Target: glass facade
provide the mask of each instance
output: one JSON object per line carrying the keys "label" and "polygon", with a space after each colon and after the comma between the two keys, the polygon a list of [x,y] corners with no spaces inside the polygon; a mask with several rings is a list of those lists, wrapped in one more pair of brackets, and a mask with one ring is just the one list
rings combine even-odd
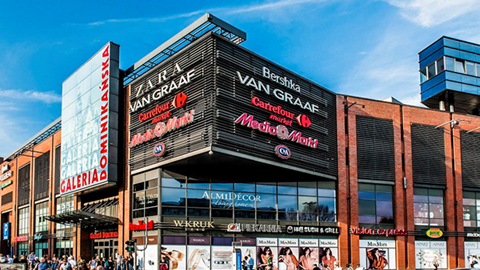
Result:
{"label": "glass facade", "polygon": [[[74,207],[73,196],[67,196],[69,195],[62,197],[58,197],[57,199],[56,214],[60,214],[75,210],[74,209]],[[59,230],[71,229],[74,225],[67,225],[60,223],[56,223],[56,229]]]}
{"label": "glass facade", "polygon": [[161,203],[163,216],[178,216],[215,217],[245,219],[276,219],[293,221],[336,222],[336,201],[335,182],[281,182],[275,183],[267,182],[245,183],[218,182],[206,180],[192,179],[187,177],[180,179],[164,174],[161,183]]}
{"label": "glass facade", "polygon": [[464,191],[463,194],[463,212],[464,226],[467,227],[474,228],[478,228],[480,225],[480,192],[472,192]]}
{"label": "glass facade", "polygon": [[18,234],[19,236],[28,235],[29,231],[29,208],[27,207],[25,208],[19,209],[18,226]]}
{"label": "glass facade", "polygon": [[18,250],[17,256],[18,258],[22,255],[27,255],[29,252],[29,247],[28,242],[20,242],[17,244]]}
{"label": "glass facade", "polygon": [[386,185],[366,184],[361,183],[359,186],[358,199],[359,197],[359,223],[368,224],[394,224],[393,203],[393,186]]}
{"label": "glass facade", "polygon": [[40,233],[48,231],[48,221],[44,218],[49,215],[48,214],[48,201],[41,203],[35,205],[35,233]]}
{"label": "glass facade", "polygon": [[414,224],[417,226],[444,226],[444,201],[443,190],[434,189],[418,188],[414,188]]}
{"label": "glass facade", "polygon": [[431,79],[442,72],[446,70],[469,75],[474,76],[480,77],[480,63],[477,63],[461,59],[445,56],[444,56],[439,59],[433,62],[420,70],[420,82],[423,83]]}

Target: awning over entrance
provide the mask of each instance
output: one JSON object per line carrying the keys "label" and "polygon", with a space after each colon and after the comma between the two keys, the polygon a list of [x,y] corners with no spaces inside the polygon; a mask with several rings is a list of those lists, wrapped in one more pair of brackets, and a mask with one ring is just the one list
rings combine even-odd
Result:
{"label": "awning over entrance", "polygon": [[101,228],[116,227],[119,223],[119,219],[111,216],[105,215],[105,210],[109,207],[114,205],[118,205],[118,197],[97,201],[85,204],[80,210],[76,210],[64,212],[59,214],[45,217],[45,219],[50,221],[67,225],[73,225],[77,227],[86,228],[95,228],[93,229]]}

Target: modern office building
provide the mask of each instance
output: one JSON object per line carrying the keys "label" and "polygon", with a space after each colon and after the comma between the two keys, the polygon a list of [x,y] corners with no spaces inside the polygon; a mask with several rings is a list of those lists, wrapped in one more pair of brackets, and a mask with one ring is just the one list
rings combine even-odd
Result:
{"label": "modern office building", "polygon": [[427,107],[459,112],[469,114],[479,115],[479,110],[480,102],[479,98],[480,92],[480,45],[465,41],[443,36],[433,43],[419,53],[421,89],[421,97],[422,101]]}
{"label": "modern office building", "polygon": [[[466,266],[469,255],[480,255],[479,215],[477,209],[480,196],[480,134],[480,118],[460,111],[458,103],[454,103],[455,111],[431,109],[337,94],[241,46],[246,33],[207,13],[125,71],[118,70],[119,46],[113,43],[107,44],[63,83],[62,117],[6,157],[2,164],[1,187],[2,223],[10,229],[0,247],[2,252],[24,253],[33,250],[39,255],[72,253],[77,256],[126,254],[125,240],[137,240],[139,266],[145,269],[156,270],[163,259],[172,269],[187,270],[214,269],[234,269],[238,263],[231,253],[236,250],[253,258],[257,268],[265,270],[266,258],[271,256],[277,269],[311,269],[314,263],[324,266],[359,264],[367,268],[373,264],[388,269],[431,269],[435,259],[443,269]],[[437,108],[441,98],[428,91],[443,92],[432,83],[442,76],[468,76],[447,68],[422,83],[422,100]],[[436,73],[452,54],[443,56],[431,49],[438,41],[420,53],[420,71],[434,63]],[[480,46],[444,37],[444,41]],[[445,99],[445,107],[453,104]]]}

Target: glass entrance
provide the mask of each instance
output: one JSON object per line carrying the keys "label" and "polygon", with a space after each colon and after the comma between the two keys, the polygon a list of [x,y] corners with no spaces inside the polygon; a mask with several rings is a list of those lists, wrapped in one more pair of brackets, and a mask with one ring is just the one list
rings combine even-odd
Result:
{"label": "glass entrance", "polygon": [[118,251],[118,240],[116,239],[95,239],[94,242],[93,252],[92,256],[99,256],[99,257],[108,259],[111,256],[114,261],[115,259],[115,255]]}

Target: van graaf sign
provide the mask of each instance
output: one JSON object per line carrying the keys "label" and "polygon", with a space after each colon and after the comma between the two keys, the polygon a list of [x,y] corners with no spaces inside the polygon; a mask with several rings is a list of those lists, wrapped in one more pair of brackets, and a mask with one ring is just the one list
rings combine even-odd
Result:
{"label": "van graaf sign", "polygon": [[247,75],[243,76],[238,70],[237,75],[240,83],[246,86],[253,88],[258,91],[266,93],[268,95],[273,95],[277,99],[283,101],[292,105],[297,106],[304,110],[310,111],[311,113],[315,113],[319,112],[319,106],[316,104],[311,104],[310,102],[302,100],[300,97],[293,97],[293,95],[280,89],[276,88],[272,90],[271,86],[261,81]]}
{"label": "van graaf sign", "polygon": [[236,208],[237,207],[242,207],[255,208],[255,202],[261,202],[261,196],[259,195],[248,194],[239,192],[240,193],[228,192],[218,192],[212,191],[210,196],[209,192],[205,191],[202,197],[204,199],[211,200],[212,206],[226,208],[232,208],[234,204]]}
{"label": "van graaf sign", "polygon": [[207,229],[215,229],[214,224],[213,226],[214,221],[195,221],[177,220],[172,221],[174,222],[175,227],[178,227],[185,228],[186,231],[190,230],[191,231],[204,231]]}
{"label": "van graaf sign", "polygon": [[196,78],[195,69],[192,69],[181,75],[184,71],[177,62],[171,73],[166,69],[161,72],[157,76],[138,86],[132,91],[132,95],[134,95],[136,100],[131,102],[130,107],[130,114],[140,109],[171,94],[173,92],[180,89],[189,84]]}

